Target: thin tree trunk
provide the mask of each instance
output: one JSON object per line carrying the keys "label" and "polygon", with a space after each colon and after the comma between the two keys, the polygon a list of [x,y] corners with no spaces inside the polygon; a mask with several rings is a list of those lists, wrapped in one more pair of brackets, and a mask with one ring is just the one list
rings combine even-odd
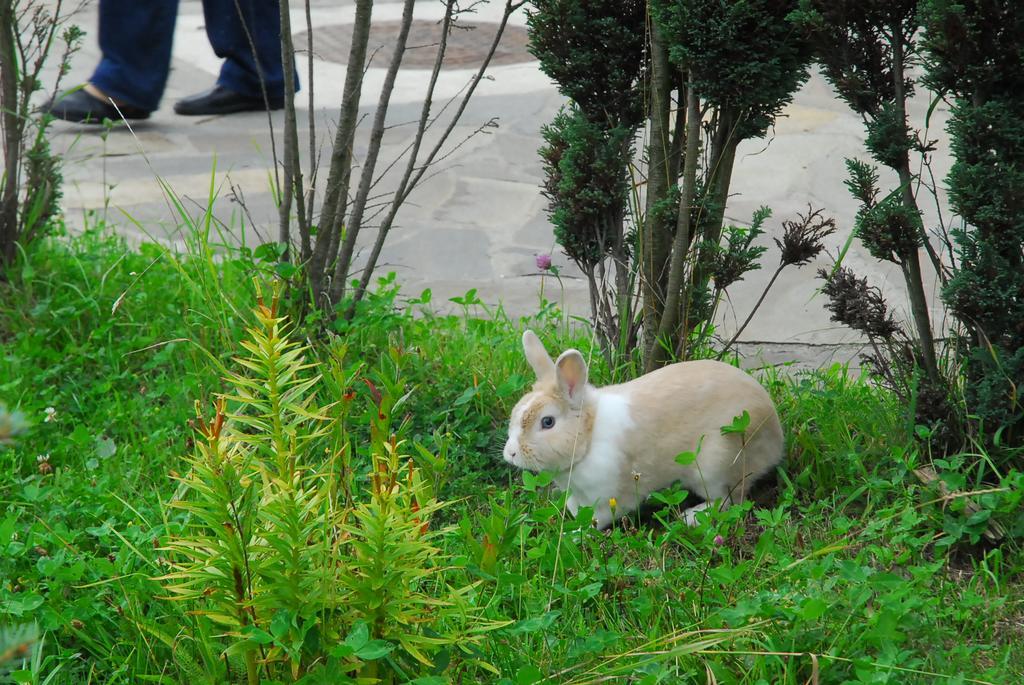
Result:
{"label": "thin tree trunk", "polygon": [[704,238],[716,244],[720,238],[724,222],[724,216],[731,186],[731,177],[733,172],[736,152],[738,141],[731,141],[727,142],[715,173],[713,214],[709,217],[708,233]]}
{"label": "thin tree trunk", "polygon": [[[700,223],[705,231],[699,236],[702,244],[717,246],[720,241],[738,141],[735,136],[736,117],[728,107],[723,107],[719,110],[713,137],[708,182],[707,201],[701,211],[707,213]],[[693,282],[696,288],[704,289],[709,286],[711,275],[711,263],[713,256],[709,251],[701,250],[698,255]],[[691,325],[711,316],[711,311],[700,313],[690,321]],[[690,239],[698,237],[696,229]]]}
{"label": "thin tree trunk", "polygon": [[17,22],[14,12],[13,0],[0,0],[0,78],[0,121],[3,125],[3,144],[4,164],[3,193],[0,197],[0,264],[10,264],[16,254],[14,246],[18,238],[17,200],[20,177],[19,169],[22,158],[22,141],[25,128],[18,116],[18,63],[14,45]]}
{"label": "thin tree trunk", "polygon": [[[305,213],[303,204],[302,175],[299,160],[297,126],[295,107],[294,48],[290,20],[290,0],[280,0],[279,5],[281,50],[284,81],[284,175],[279,208],[279,242],[284,245],[282,260],[288,261],[291,242],[290,222],[293,194],[298,205],[299,223],[304,222]],[[301,260],[305,261],[311,253],[309,229],[305,230],[300,225]]]}
{"label": "thin tree trunk", "polygon": [[326,294],[328,286],[327,278],[338,252],[344,217],[347,210],[347,196],[351,177],[353,140],[356,128],[372,16],[373,0],[357,0],[355,17],[345,80],[340,108],[340,116],[334,142],[318,229],[318,234],[312,258],[307,268],[314,296],[323,308],[331,306]]}
{"label": "thin tree trunk", "polygon": [[[306,205],[305,225],[308,229],[312,225],[318,163],[317,153],[316,118],[314,79],[314,34],[312,22],[310,0],[304,0],[307,41],[308,122],[309,134],[309,163],[310,167],[309,180],[309,188]],[[303,257],[303,262],[308,264],[312,254]]]}
{"label": "thin tree trunk", "polygon": [[708,232],[702,238],[713,245],[719,242],[727,203],[738,140],[735,135],[736,119],[735,114],[726,106],[720,109],[715,133],[708,175],[710,208],[705,224]]}
{"label": "thin tree trunk", "polygon": [[3,136],[4,167],[3,190],[0,196],[0,263],[12,263],[16,253],[15,244],[18,239],[18,203],[20,180],[20,168],[22,140],[24,128],[19,116],[18,87],[19,64],[16,53],[14,32],[18,30],[14,9],[13,0],[0,0],[0,70],[0,122],[2,122]]}
{"label": "thin tree trunk", "polygon": [[916,251],[909,255],[902,267],[907,286],[912,314],[921,342],[924,366],[927,373],[932,381],[937,383],[940,378],[936,359],[934,338],[931,329],[927,301],[924,290],[919,256]]}
{"label": "thin tree trunk", "polygon": [[624,336],[631,326],[632,312],[630,308],[628,263],[625,242],[625,207],[620,207],[615,218],[615,240],[612,250],[612,256],[615,284],[615,301],[617,313],[617,322],[615,334],[616,343],[619,349],[628,349],[626,340]]}
{"label": "thin tree trunk", "polygon": [[[901,265],[907,287],[912,316],[920,339],[925,370],[932,382],[938,384],[940,379],[926,296],[924,288],[919,254],[916,249],[905,257]],[[906,110],[904,80],[904,58],[901,26],[897,25],[893,27],[892,47],[893,51],[893,70],[894,99],[900,121],[906,124]],[[912,181],[908,157],[905,152],[897,171],[901,185],[902,199],[905,206],[914,211],[916,217],[921,217],[911,185]],[[920,240],[927,241],[921,221]]]}
{"label": "thin tree trunk", "polygon": [[[905,258],[901,266],[907,287],[912,317],[921,343],[924,366],[927,374],[934,383],[939,383],[940,377],[937,362],[934,337],[932,331],[919,254],[917,250],[912,250]],[[897,170],[903,190],[903,203],[920,216],[910,185],[912,179],[908,161]],[[927,240],[922,230],[921,240]]]}
{"label": "thin tree trunk", "polygon": [[588,282],[588,287],[592,316],[598,341],[602,354],[609,369],[614,369],[614,341],[611,323],[612,316],[606,295],[607,272],[603,260],[600,264],[600,277],[595,277],[594,266],[589,266],[585,271]]}
{"label": "thin tree trunk", "polygon": [[642,261],[643,321],[644,336],[643,359],[650,360],[657,341],[657,332],[664,305],[665,291],[663,285],[669,250],[669,238],[665,222],[656,216],[656,209],[667,196],[670,182],[669,173],[669,156],[672,145],[669,136],[670,89],[668,50],[657,23],[652,21],[650,25],[651,41],[651,103],[649,128],[647,192],[644,221],[640,232]]}
{"label": "thin tree trunk", "polygon": [[595,327],[600,328],[599,309],[597,295],[599,288],[596,277],[594,265],[588,264],[584,265],[580,264],[581,268],[585,274],[588,284],[589,303],[591,312],[591,317]]}
{"label": "thin tree trunk", "polygon": [[682,183],[675,233],[672,246],[670,266],[666,291],[666,303],[662,314],[657,336],[658,340],[646,362],[646,370],[650,371],[664,364],[668,359],[667,349],[674,349],[680,321],[680,313],[686,306],[687,299],[684,276],[692,229],[691,222],[693,199],[695,195],[696,174],[699,154],[700,120],[698,98],[691,82],[686,89],[686,139]]}
{"label": "thin tree trunk", "polygon": [[686,87],[684,81],[681,77],[678,90],[679,95],[676,104],[676,116],[673,128],[671,149],[669,159],[669,178],[673,180],[680,178],[680,169],[683,162],[684,152],[683,147],[686,141],[685,128],[687,124],[686,104],[684,104]]}
{"label": "thin tree trunk", "polygon": [[405,50],[409,31],[412,22],[415,0],[405,0],[399,33],[394,46],[394,52],[381,91],[370,135],[367,155],[362,168],[359,187],[346,228],[346,235],[337,261],[334,267],[333,279],[329,289],[331,304],[339,302],[344,296],[347,276],[350,269],[356,243],[361,229],[364,214],[382,141],[390,99]]}

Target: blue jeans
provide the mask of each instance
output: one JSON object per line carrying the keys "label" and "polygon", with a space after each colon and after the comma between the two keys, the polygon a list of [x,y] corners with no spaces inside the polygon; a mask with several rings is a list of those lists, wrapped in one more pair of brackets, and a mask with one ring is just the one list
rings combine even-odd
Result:
{"label": "blue jeans", "polygon": [[[99,0],[99,43],[103,58],[89,81],[110,97],[148,111],[157,109],[169,75],[174,30],[179,0]],[[270,103],[281,103],[284,91],[280,38],[279,4],[277,0],[202,0],[207,35],[216,55],[225,59],[216,83],[244,96],[262,98],[261,75]]]}

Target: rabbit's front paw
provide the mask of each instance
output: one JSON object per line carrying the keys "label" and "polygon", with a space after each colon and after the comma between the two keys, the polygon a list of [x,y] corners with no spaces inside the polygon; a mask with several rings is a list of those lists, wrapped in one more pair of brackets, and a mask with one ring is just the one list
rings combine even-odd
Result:
{"label": "rabbit's front paw", "polygon": [[706,510],[710,506],[710,502],[704,502],[684,511],[683,516],[686,524],[692,527],[696,527],[698,524],[697,514],[702,511]]}

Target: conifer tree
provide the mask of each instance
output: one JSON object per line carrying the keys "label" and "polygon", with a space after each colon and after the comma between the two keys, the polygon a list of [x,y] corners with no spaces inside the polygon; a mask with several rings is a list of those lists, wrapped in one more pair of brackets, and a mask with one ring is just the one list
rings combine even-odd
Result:
{"label": "conifer tree", "polygon": [[1009,446],[1024,444],[1024,400],[1020,399],[1024,382],[1024,14],[1016,0],[926,0],[921,3],[926,61],[926,84],[953,101],[948,128],[955,160],[947,179],[952,207],[964,223],[954,232],[956,266],[943,291],[943,299],[969,332],[960,355],[967,374],[965,389],[969,413],[981,420],[981,434],[991,442]]}

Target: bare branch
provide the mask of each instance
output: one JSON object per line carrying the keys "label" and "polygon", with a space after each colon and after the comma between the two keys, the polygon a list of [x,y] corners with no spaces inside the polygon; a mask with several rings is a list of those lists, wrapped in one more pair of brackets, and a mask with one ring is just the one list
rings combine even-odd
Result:
{"label": "bare branch", "polygon": [[422,178],[426,170],[432,165],[460,119],[479,83],[483,77],[499,44],[510,16],[518,5],[508,1],[494,38],[488,51],[451,121],[422,164],[417,166],[418,151],[424,134],[429,124],[432,98],[447,46],[447,38],[455,0],[448,0],[441,37],[417,132],[415,145],[401,183],[396,191],[388,216],[383,221],[350,306],[346,314],[347,318],[354,314],[356,304],[364,296],[377,260],[399,209]]}
{"label": "bare branch", "polygon": [[330,286],[330,302],[338,302],[344,294],[345,286],[344,273],[349,269],[353,251],[361,228],[361,222],[381,145],[385,120],[398,71],[400,67],[413,17],[415,0],[405,0],[400,28],[395,44],[391,62],[387,71],[378,102],[366,157],[360,178],[360,183],[350,216],[347,222],[345,239],[334,272],[334,279]]}
{"label": "bare branch", "polygon": [[[307,35],[307,75],[308,107],[309,151],[309,162],[310,166],[309,179],[309,189],[306,201],[305,228],[307,234],[312,223],[313,209],[315,202],[316,181],[319,164],[319,157],[317,153],[316,132],[314,86],[314,50],[310,0],[304,0]],[[311,257],[304,248],[302,261],[307,262]],[[309,241],[308,234],[305,240]],[[303,230],[302,225],[299,232]]]}
{"label": "bare branch", "polygon": [[[311,256],[310,232],[305,224],[304,194],[302,187],[302,173],[299,156],[295,96],[296,89],[294,69],[294,57],[295,53],[290,21],[290,0],[280,0],[279,11],[281,26],[281,50],[282,70],[284,78],[284,108],[285,112],[284,133],[284,184],[280,188],[279,223],[279,242],[286,246],[281,258],[288,262],[290,246],[290,236],[291,208],[293,197],[297,205],[297,217],[299,222],[301,261],[308,261]],[[268,97],[264,86],[264,98]]]}
{"label": "bare branch", "polygon": [[320,218],[317,239],[312,258],[307,267],[314,296],[326,305],[325,294],[328,284],[324,282],[326,274],[326,266],[335,259],[340,241],[341,221],[346,208],[352,163],[352,143],[358,122],[358,111],[362,85],[365,72],[366,56],[372,13],[373,0],[357,0],[355,18],[338,123]]}
{"label": "bare branch", "polygon": [[507,0],[504,12],[494,39],[486,56],[476,74],[470,82],[468,89],[451,121],[435,146],[431,151],[415,176],[411,180],[406,195],[414,189],[419,182],[425,170],[433,161],[445,143],[464,112],[476,88],[482,79],[499,44],[502,37],[509,18],[513,12],[524,4],[523,2],[513,2]]}

